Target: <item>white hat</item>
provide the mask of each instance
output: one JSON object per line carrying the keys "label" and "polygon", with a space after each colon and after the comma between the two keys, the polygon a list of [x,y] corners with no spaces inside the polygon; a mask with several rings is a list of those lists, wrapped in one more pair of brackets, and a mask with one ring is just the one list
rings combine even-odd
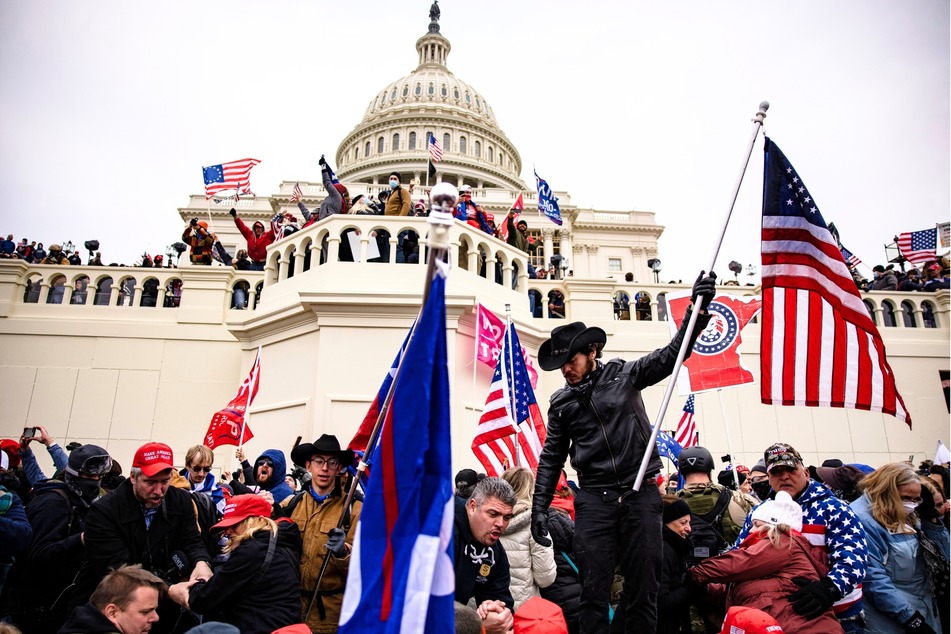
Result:
{"label": "white hat", "polygon": [[781,491],[776,494],[775,499],[767,501],[761,504],[752,511],[751,520],[759,520],[772,525],[784,524],[797,531],[802,531],[802,509],[785,491]]}
{"label": "white hat", "polygon": [[7,470],[9,469],[9,457],[5,451],[0,451],[0,469]]}

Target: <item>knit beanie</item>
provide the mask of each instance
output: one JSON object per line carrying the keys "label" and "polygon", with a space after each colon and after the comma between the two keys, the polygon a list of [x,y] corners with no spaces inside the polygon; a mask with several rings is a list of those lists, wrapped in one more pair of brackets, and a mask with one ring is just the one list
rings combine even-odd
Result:
{"label": "knit beanie", "polygon": [[751,520],[759,520],[772,525],[784,524],[797,531],[802,531],[802,509],[785,491],[781,491],[776,494],[775,499],[766,501],[752,510]]}
{"label": "knit beanie", "polygon": [[666,524],[692,514],[690,508],[686,501],[682,499],[678,499],[677,501],[665,505],[663,509],[663,523]]}

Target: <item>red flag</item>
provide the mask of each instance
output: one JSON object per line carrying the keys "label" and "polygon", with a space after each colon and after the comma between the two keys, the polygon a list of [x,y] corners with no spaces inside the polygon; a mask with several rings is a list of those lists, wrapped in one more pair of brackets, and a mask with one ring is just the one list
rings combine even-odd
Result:
{"label": "red flag", "polygon": [[697,439],[695,415],[695,398],[694,394],[690,394],[684,406],[682,416],[678,424],[675,434],[675,441],[680,444],[683,449],[697,445]]}
{"label": "red flag", "polygon": [[219,446],[226,445],[233,445],[238,446],[255,437],[246,423],[246,413],[258,391],[260,379],[260,348],[251,367],[249,375],[239,388],[235,396],[227,406],[214,414],[204,440],[204,444],[212,450]]}
{"label": "red flag", "polygon": [[[494,368],[501,350],[505,331],[505,324],[499,317],[479,303],[477,313],[476,335],[477,357],[479,361]],[[521,355],[529,376],[532,388],[537,388],[538,372],[525,348],[521,345]]]}
{"label": "red flag", "polygon": [[[510,208],[509,213],[513,211],[519,212],[512,215],[512,222],[513,226],[517,225],[520,218],[520,213],[524,208],[522,192],[519,192],[518,197]],[[499,224],[498,230],[499,236],[503,241],[507,241],[509,233],[508,227],[508,223],[507,219]]]}
{"label": "red flag", "polygon": [[795,169],[774,143],[767,138],[762,228],[762,253],[763,311],[761,345],[761,399],[764,403],[861,409],[891,414],[911,425],[910,416],[897,389],[894,374],[886,359],[884,343],[865,306],[832,235],[817,206]]}
{"label": "red flag", "polygon": [[490,476],[500,476],[506,469],[516,466],[524,466],[535,472],[546,435],[546,428],[533,391],[529,383],[523,359],[517,354],[509,354],[517,346],[521,348],[514,326],[511,325],[498,360],[483,413],[480,419],[472,445],[473,452],[483,465]]}
{"label": "red flag", "polygon": [[[706,329],[702,332],[695,345],[691,355],[684,363],[686,371],[678,375],[678,387],[681,394],[688,394],[753,382],[753,374],[742,366],[740,354],[742,328],[761,310],[762,301],[759,297],[718,294],[708,308],[711,318]],[[668,293],[666,297],[671,318],[669,322],[672,337],[679,329],[690,301],[690,291],[681,293]]]}

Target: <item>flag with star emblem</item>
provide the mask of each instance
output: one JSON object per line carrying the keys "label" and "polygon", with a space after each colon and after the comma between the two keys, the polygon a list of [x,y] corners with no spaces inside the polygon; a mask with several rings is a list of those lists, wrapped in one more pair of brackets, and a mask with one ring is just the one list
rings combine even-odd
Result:
{"label": "flag with star emblem", "polygon": [[768,404],[832,407],[878,411],[892,415],[911,425],[911,418],[897,389],[894,374],[886,359],[884,343],[863,302],[835,241],[815,202],[794,168],[778,147],[766,138],[762,233],[763,318],[761,332],[761,401]]}
{"label": "flag with star emblem", "polygon": [[353,544],[340,616],[340,634],[374,633],[401,634],[453,634],[455,578],[451,547],[454,513],[451,464],[450,403],[447,357],[445,278],[439,273],[434,278],[424,306],[403,353],[409,371],[395,376],[391,404],[385,415],[373,476],[369,481]]}
{"label": "flag with star emblem", "polygon": [[241,159],[241,160],[203,167],[203,178],[206,191],[206,199],[212,197],[218,192],[231,189],[241,193],[251,193],[250,186],[250,170],[261,161],[257,159]]}
{"label": "flag with star emblem", "polygon": [[435,163],[441,161],[443,157],[443,150],[441,146],[434,135],[435,134],[429,133],[428,149],[431,163]]}
{"label": "flag with star emblem", "polygon": [[499,476],[507,469],[516,466],[524,466],[535,472],[546,435],[546,428],[529,379],[514,324],[510,324],[499,355],[486,403],[471,446],[474,453],[486,470],[488,476]]}
{"label": "flag with star emblem", "polygon": [[897,242],[901,255],[908,261],[914,264],[919,264],[936,260],[937,236],[937,228],[903,233],[898,236]]}
{"label": "flag with star emblem", "polygon": [[557,225],[561,226],[563,223],[560,213],[560,208],[558,204],[559,199],[555,197],[548,183],[535,172],[536,181],[538,196],[538,210],[542,213]]}
{"label": "flag with star emblem", "polygon": [[675,432],[674,439],[681,448],[688,448],[697,445],[697,437],[694,404],[695,406],[695,395],[691,394],[687,399],[684,406],[682,415]]}
{"label": "flag with star emblem", "polygon": [[300,187],[299,183],[296,183],[292,191],[292,193],[288,201],[292,203],[300,202],[302,199],[302,191]]}

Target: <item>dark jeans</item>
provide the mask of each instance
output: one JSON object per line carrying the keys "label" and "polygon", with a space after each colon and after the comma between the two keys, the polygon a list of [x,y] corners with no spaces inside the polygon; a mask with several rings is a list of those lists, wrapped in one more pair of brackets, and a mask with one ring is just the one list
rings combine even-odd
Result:
{"label": "dark jeans", "polygon": [[580,620],[582,634],[600,634],[609,631],[609,600],[616,562],[620,564],[620,571],[625,577],[627,594],[625,633],[655,632],[657,623],[657,598],[662,560],[662,504],[657,486],[651,486],[650,478],[645,478],[641,491],[623,490],[581,489],[575,497],[576,523],[574,547],[578,560],[582,585]]}

